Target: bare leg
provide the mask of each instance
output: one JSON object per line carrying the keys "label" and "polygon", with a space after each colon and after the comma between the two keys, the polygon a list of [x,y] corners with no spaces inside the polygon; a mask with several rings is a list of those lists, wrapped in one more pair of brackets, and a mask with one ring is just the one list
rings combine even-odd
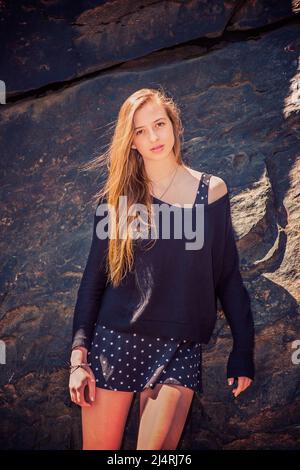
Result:
{"label": "bare leg", "polygon": [[140,399],[140,422],[137,446],[137,450],[144,450],[149,449],[153,450],[166,449],[176,449],[179,440],[183,430],[191,402],[193,397],[194,391],[184,386],[172,384],[157,384],[153,390],[145,390],[141,392]]}
{"label": "bare leg", "polygon": [[178,444],[182,434],[186,421],[187,416],[193,399],[194,391],[184,386],[184,390],[181,397],[180,402],[177,407],[173,421],[173,422],[170,428],[167,436],[163,444],[162,449],[166,450],[170,450],[177,449]]}
{"label": "bare leg", "polygon": [[124,430],[126,423],[134,392],[114,391],[96,387],[96,392],[95,401],[91,407],[82,407],[81,417],[82,417],[83,450],[118,450],[121,446]]}

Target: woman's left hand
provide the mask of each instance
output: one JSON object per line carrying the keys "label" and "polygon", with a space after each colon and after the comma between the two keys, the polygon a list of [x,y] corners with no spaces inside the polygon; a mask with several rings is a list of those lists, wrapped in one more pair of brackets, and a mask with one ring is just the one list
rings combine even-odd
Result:
{"label": "woman's left hand", "polygon": [[[244,376],[240,376],[239,378],[238,376],[238,384],[236,389],[235,387],[232,391],[232,392],[236,398],[240,393],[244,391],[250,386],[253,381],[253,380],[249,378]],[[230,385],[231,386],[234,382],[234,378],[228,378],[228,385]]]}

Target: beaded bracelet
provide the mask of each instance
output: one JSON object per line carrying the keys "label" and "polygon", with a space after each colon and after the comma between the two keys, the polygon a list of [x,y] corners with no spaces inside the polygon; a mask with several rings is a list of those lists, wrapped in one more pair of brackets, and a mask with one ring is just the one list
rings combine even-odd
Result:
{"label": "beaded bracelet", "polygon": [[72,366],[71,364],[70,368],[71,372],[69,373],[71,374],[79,368],[81,368],[79,367],[85,368],[85,366],[89,366],[89,364],[87,363],[80,363],[82,364],[74,365]]}

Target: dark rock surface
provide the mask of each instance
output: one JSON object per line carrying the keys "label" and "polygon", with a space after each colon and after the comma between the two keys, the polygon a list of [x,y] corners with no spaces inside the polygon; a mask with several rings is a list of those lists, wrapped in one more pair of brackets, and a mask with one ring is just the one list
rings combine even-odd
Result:
{"label": "dark rock surface", "polygon": [[202,38],[220,38],[225,31],[241,31],[266,26],[292,17],[299,11],[300,7],[291,8],[291,2],[261,1],[257,2],[229,0],[225,2],[220,0],[208,1],[204,0],[170,1],[136,0],[132,1],[116,0],[96,0],[58,1],[29,0],[21,2],[0,2],[1,24],[0,41],[4,46],[0,59],[0,76],[7,84],[7,91],[10,96],[43,87],[65,82],[144,56],[150,53]]}
{"label": "dark rock surface", "polygon": [[[240,256],[242,275],[251,297],[256,329],[256,378],[251,388],[234,400],[226,381],[226,363],[231,347],[230,329],[221,310],[213,337],[204,350],[203,378],[204,396],[195,398],[180,445],[182,449],[300,449],[300,365],[292,363],[293,341],[300,340],[299,211],[299,182],[300,80],[298,66],[300,46],[299,19],[289,2],[225,2],[176,2],[121,2],[74,2],[65,8],[60,1],[27,3],[2,8],[2,23],[11,29],[6,41],[8,56],[2,57],[1,78],[7,81],[8,103],[0,108],[1,180],[1,279],[0,339],[6,343],[6,364],[0,364],[1,448],[28,449],[80,449],[80,409],[68,399],[68,363],[73,309],[90,242],[93,211],[90,198],[98,188],[99,176],[77,171],[80,164],[96,156],[108,143],[119,106],[128,95],[138,88],[163,86],[181,106],[184,129],[183,159],[194,168],[212,173],[225,179],[229,186],[233,219]],[[135,449],[139,402],[135,400],[127,427],[124,448]]]}

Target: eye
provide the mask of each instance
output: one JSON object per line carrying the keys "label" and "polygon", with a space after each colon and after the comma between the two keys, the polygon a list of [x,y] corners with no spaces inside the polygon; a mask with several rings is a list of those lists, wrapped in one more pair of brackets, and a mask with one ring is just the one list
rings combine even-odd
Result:
{"label": "eye", "polygon": [[[135,135],[140,135],[143,131],[143,129],[136,131]],[[161,127],[160,125],[164,126],[166,124],[162,121],[160,122],[158,122],[157,125]]]}

